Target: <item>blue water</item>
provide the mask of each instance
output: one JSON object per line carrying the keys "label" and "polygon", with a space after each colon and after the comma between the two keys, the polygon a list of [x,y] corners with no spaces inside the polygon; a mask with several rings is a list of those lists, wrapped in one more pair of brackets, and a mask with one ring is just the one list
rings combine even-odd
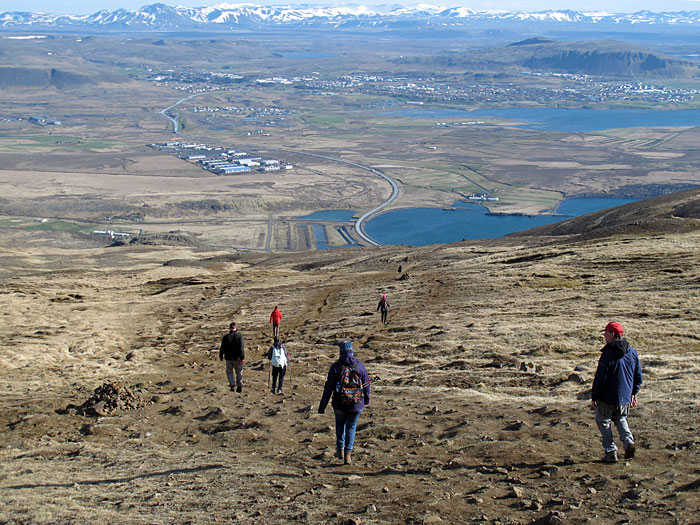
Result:
{"label": "blue water", "polygon": [[485,109],[467,111],[450,109],[412,108],[395,112],[387,113],[383,115],[414,118],[441,119],[452,119],[466,121],[489,119],[510,120],[520,128],[572,132],[586,132],[617,128],[642,127],[680,127],[700,125],[700,110],[637,110],[609,109],[605,110],[583,109],[531,108]]}
{"label": "blue water", "polygon": [[605,198],[571,198],[563,201],[558,205],[555,211],[558,214],[572,216],[578,216],[613,207],[637,201],[639,199]]}
{"label": "blue water", "polygon": [[368,221],[365,225],[365,232],[372,238],[382,244],[392,245],[403,244],[419,246],[431,244],[456,242],[465,239],[499,238],[511,233],[561,221],[574,216],[585,214],[634,201],[634,199],[595,199],[568,199],[562,202],[557,209],[557,213],[566,215],[569,217],[545,215],[541,216],[488,215],[488,210],[479,204],[462,202],[456,203],[454,209],[419,208],[395,210],[384,213]]}
{"label": "blue water", "polygon": [[285,58],[294,58],[292,59],[301,58],[331,58],[337,55],[334,54],[317,52],[277,52],[277,54]]}

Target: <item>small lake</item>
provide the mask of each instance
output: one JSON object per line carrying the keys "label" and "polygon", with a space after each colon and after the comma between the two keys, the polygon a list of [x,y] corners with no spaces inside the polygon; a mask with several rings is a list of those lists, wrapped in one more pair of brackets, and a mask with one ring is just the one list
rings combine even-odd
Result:
{"label": "small lake", "polygon": [[530,108],[484,109],[469,111],[433,108],[412,108],[383,114],[387,116],[414,118],[437,119],[465,122],[482,121],[486,119],[508,120],[520,128],[570,132],[587,132],[618,128],[641,127],[675,127],[700,126],[700,110],[638,110],[608,109],[604,110],[584,109]]}
{"label": "small lake", "polygon": [[420,208],[404,209],[389,211],[369,220],[365,225],[365,232],[378,243],[389,245],[404,244],[418,246],[432,244],[456,242],[465,239],[499,238],[512,233],[565,220],[569,218],[636,201],[636,199],[594,198],[568,199],[559,204],[557,210],[558,216],[547,215],[537,216],[501,215],[489,215],[487,209],[479,204],[468,202],[456,202],[453,209]]}

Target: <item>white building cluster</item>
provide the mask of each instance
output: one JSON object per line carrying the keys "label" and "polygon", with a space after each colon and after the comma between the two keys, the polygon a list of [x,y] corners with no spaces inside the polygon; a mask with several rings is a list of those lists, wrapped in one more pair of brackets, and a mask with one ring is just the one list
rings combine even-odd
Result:
{"label": "white building cluster", "polygon": [[195,163],[210,172],[221,175],[226,175],[244,173],[255,171],[264,172],[278,171],[282,169],[288,170],[294,167],[290,164],[284,164],[276,159],[264,159],[260,156],[243,151],[209,146],[205,144],[172,142],[160,144],[151,144],[150,146],[157,149],[171,151],[182,159]]}

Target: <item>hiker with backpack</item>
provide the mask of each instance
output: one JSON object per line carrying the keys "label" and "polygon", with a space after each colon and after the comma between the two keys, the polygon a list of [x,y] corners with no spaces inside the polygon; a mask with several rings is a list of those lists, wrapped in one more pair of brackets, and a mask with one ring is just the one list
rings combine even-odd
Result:
{"label": "hiker with backpack", "polygon": [[601,434],[605,454],[601,461],[605,463],[613,463],[618,461],[617,450],[613,435],[612,422],[616,426],[624,448],[624,459],[634,458],[636,448],[633,435],[627,423],[630,408],[638,406],[637,395],[642,385],[642,371],[637,351],[623,338],[624,329],[619,323],[610,322],[603,331],[606,344],[601,350],[601,355],[599,359],[591,393],[591,406],[595,411],[595,419]]}
{"label": "hiker with backpack", "polygon": [[278,337],[275,337],[272,347],[268,350],[267,357],[272,368],[272,393],[282,394],[283,381],[287,370],[287,364],[289,360],[289,356],[284,346]]}
{"label": "hiker with backpack", "polygon": [[270,315],[270,324],[272,324],[273,332],[273,338],[279,337],[279,327],[281,320],[283,316],[281,312],[276,305]]}
{"label": "hiker with backpack", "polygon": [[245,351],[244,350],[244,340],[242,335],[237,329],[237,323],[231,322],[229,326],[229,333],[223,336],[221,343],[219,354],[220,360],[226,359],[226,372],[231,391],[242,392],[242,374],[244,366]]}
{"label": "hiker with backpack", "polygon": [[377,307],[377,311],[381,311],[381,320],[382,324],[387,325],[387,318],[389,306],[386,293],[381,296],[381,297]]}
{"label": "hiker with backpack", "polygon": [[370,379],[364,364],[354,357],[353,347],[351,341],[342,341],[339,345],[339,358],[330,368],[318,410],[318,414],[323,414],[332,395],[332,406],[335,414],[336,432],[336,457],[343,460],[344,464],[352,464],[352,454],[357,424],[360,415],[364,408],[369,405],[370,393]]}

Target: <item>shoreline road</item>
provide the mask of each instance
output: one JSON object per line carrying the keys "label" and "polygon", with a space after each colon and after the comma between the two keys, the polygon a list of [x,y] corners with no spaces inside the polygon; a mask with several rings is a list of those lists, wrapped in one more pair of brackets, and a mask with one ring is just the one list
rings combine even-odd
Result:
{"label": "shoreline road", "polygon": [[329,156],[296,150],[281,148],[264,148],[270,150],[284,151],[297,154],[310,156],[353,166],[379,176],[388,182],[392,188],[392,192],[389,198],[379,205],[365,213],[355,221],[354,228],[358,236],[366,242],[375,246],[381,246],[381,244],[370,237],[364,230],[364,224],[368,218],[377,213],[390,204],[397,198],[399,190],[395,181],[391,178],[377,169],[354,162]]}
{"label": "shoreline road", "polygon": [[[398,187],[396,183],[393,179],[376,169],[351,161],[324,155],[296,150],[281,148],[270,148],[268,147],[264,149],[271,150],[284,151],[302,155],[306,155],[345,164],[350,165],[369,172],[382,178],[388,182],[392,189],[392,193],[388,199],[376,207],[368,211],[355,221],[354,228],[357,234],[361,239],[370,244],[376,246],[382,245],[364,232],[364,224],[368,218],[374,215],[393,202],[398,197]],[[228,91],[213,91],[194,94],[179,100],[170,106],[164,109],[160,112],[162,116],[169,120],[173,126],[173,134],[179,134],[180,132],[176,118],[171,117],[168,112],[180,104],[195,97],[225,92]],[[269,252],[269,232],[265,250]],[[268,218],[269,222],[268,229],[270,228],[272,218]]]}

